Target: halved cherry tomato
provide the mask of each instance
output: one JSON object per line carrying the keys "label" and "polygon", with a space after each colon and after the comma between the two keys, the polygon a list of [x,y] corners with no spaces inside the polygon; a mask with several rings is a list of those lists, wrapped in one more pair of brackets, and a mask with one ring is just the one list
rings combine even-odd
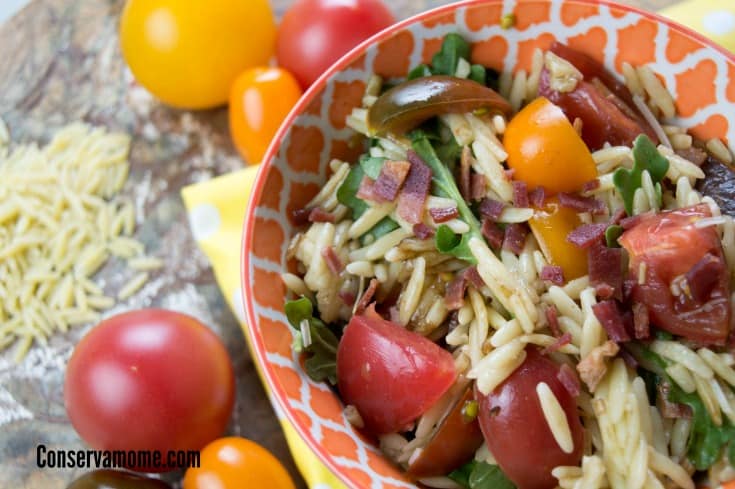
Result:
{"label": "halved cherry tomato", "polygon": [[[479,403],[479,422],[487,444],[502,470],[519,489],[553,489],[558,482],[551,474],[552,469],[561,465],[578,466],[582,456],[584,431],[577,413],[576,402],[557,377],[560,367],[533,347],[528,347],[526,360],[500,385],[487,396],[475,389],[475,395]],[[574,447],[572,453],[565,453],[558,445],[546,421],[536,390],[537,385],[542,382],[546,383],[556,397],[564,411],[570,428]]]}
{"label": "halved cherry tomato", "polygon": [[564,280],[569,281],[587,274],[588,270],[588,251],[579,247],[567,241],[568,234],[582,224],[578,214],[574,210],[560,205],[557,199],[553,198],[547,201],[543,209],[537,209],[529,222],[532,231],[537,240],[544,255],[551,265],[559,266],[563,269]]}
{"label": "halved cherry tomato", "polygon": [[255,442],[239,437],[226,437],[214,441],[207,445],[201,452],[201,459],[200,466],[187,469],[183,482],[183,489],[229,489],[252,488],[277,489],[295,489],[293,482],[283,465],[267,450]]}
{"label": "halved cherry tomato", "polygon": [[285,14],[278,30],[277,46],[276,50],[279,65],[291,71],[304,89],[308,88],[324,71],[350,50],[364,40],[392,24],[395,20],[387,7],[379,0],[351,0],[345,1],[323,0],[297,0]]}
{"label": "halved cherry tomato", "polygon": [[[729,276],[720,241],[715,227],[696,227],[695,222],[711,215],[709,208],[705,203],[694,206],[655,214],[642,215],[637,223],[619,238],[619,242],[629,253],[629,270],[633,286],[631,292],[632,299],[647,306],[651,322],[661,329],[699,343],[720,345],[725,343],[730,327],[731,314]],[[645,283],[639,283],[640,266],[645,266]],[[681,292],[677,297],[672,294],[672,282],[676,282]]]}
{"label": "halved cherry tomato", "polygon": [[552,194],[559,192],[572,192],[580,190],[583,184],[597,177],[596,166],[588,149],[560,108],[543,97],[535,100],[525,107],[512,118],[506,129],[503,142],[508,155],[508,165],[514,172],[514,178],[526,183],[531,190],[541,185]]}
{"label": "halved cherry tomato", "polygon": [[337,373],[339,390],[345,403],[354,405],[360,414],[368,431],[375,434],[391,433],[402,430],[435,403],[453,384],[457,375],[451,354],[424,337],[387,320],[362,316],[354,316],[346,327],[339,344],[337,355]]}
{"label": "halved cherry tomato", "polygon": [[252,164],[258,164],[263,157],[272,139],[283,121],[302,95],[301,89],[293,76],[284,69],[273,67],[257,67],[244,72],[235,80],[230,91],[229,119],[231,136],[237,148],[245,161]]}

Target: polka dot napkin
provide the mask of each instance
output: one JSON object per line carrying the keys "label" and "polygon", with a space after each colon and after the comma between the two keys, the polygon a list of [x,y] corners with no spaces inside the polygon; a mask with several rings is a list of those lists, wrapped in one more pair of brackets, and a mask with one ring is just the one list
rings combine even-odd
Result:
{"label": "polka dot napkin", "polygon": [[[190,223],[194,237],[211,262],[218,282],[227,300],[240,321],[244,322],[244,310],[241,296],[239,270],[240,248],[242,225],[249,193],[258,168],[253,166],[212,180],[187,187],[181,193],[189,213]],[[735,52],[735,0],[688,0],[660,12],[666,16],[708,36],[727,49]],[[346,488],[316,457],[301,439],[274,402],[275,408],[297,465],[311,489],[341,489]]]}

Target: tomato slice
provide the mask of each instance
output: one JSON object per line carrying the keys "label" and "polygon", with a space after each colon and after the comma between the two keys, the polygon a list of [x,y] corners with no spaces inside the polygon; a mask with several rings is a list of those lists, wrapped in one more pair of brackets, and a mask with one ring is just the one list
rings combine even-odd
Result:
{"label": "tomato slice", "polygon": [[[731,315],[729,277],[720,241],[715,227],[696,227],[695,222],[711,215],[709,208],[705,203],[658,214],[643,215],[633,227],[624,232],[619,241],[630,254],[629,271],[632,283],[631,296],[632,300],[646,305],[651,323],[664,330],[702,344],[725,344],[728,335]],[[640,268],[645,265],[645,283],[639,283]],[[678,289],[682,292],[676,297],[672,292],[672,281],[674,290]]]}
{"label": "tomato slice", "polygon": [[[505,475],[520,489],[552,489],[557,486],[557,481],[551,474],[552,469],[561,465],[577,466],[582,458],[583,444],[583,428],[577,413],[576,402],[557,377],[560,367],[548,358],[540,354],[536,348],[528,347],[525,362],[489,395],[484,395],[475,388],[475,395],[479,403],[479,423],[488,446]],[[536,390],[537,385],[542,382],[546,383],[556,397],[563,409],[572,434],[573,448],[572,453],[565,453],[558,445],[545,418]]]}
{"label": "tomato slice", "polygon": [[344,402],[355,406],[363,419],[366,430],[375,434],[392,433],[403,429],[427,410],[454,384],[457,374],[451,354],[429,340],[394,323],[377,317],[354,316],[344,330],[337,352],[337,367],[338,387]]}

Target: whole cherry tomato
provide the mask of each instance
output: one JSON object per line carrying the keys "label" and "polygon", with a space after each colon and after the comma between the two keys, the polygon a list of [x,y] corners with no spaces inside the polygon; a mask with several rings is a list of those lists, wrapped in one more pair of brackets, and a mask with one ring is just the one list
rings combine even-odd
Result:
{"label": "whole cherry tomato", "polygon": [[297,0],[286,13],[279,27],[276,52],[279,65],[293,73],[303,88],[307,88],[330,66],[350,50],[364,40],[394,23],[394,18],[385,5],[379,0]]}
{"label": "whole cherry tomato", "polygon": [[233,83],[230,93],[229,118],[231,136],[242,157],[249,163],[259,163],[282,122],[299,99],[302,93],[297,81],[288,71],[279,68],[259,67],[244,71]]}
{"label": "whole cherry tomato", "polygon": [[194,109],[214,107],[227,102],[230,86],[240,72],[250,67],[266,64],[274,53],[276,30],[274,18],[267,0],[208,0],[204,2],[197,0],[128,0],[122,14],[120,26],[120,36],[123,55],[139,83],[164,102],[175,107]]}
{"label": "whole cherry tomato", "polygon": [[[164,461],[169,450],[198,450],[221,434],[227,425],[234,401],[234,375],[229,355],[216,335],[194,318],[169,310],[145,309],[117,315],[104,320],[80,341],[68,363],[64,388],[65,405],[71,422],[81,437],[96,450],[159,450]],[[130,469],[148,471],[166,471],[176,467],[143,466]]]}
{"label": "whole cherry tomato", "polygon": [[101,469],[86,473],[72,482],[66,489],[171,489],[170,485],[161,480],[149,478],[123,471],[105,469]]}
{"label": "whole cherry tomato", "polygon": [[202,450],[200,467],[190,468],[186,471],[183,483],[183,489],[229,489],[252,488],[277,489],[294,489],[295,487],[288,473],[281,463],[269,452],[264,448],[256,443],[246,439],[237,437],[226,437],[213,441]]}

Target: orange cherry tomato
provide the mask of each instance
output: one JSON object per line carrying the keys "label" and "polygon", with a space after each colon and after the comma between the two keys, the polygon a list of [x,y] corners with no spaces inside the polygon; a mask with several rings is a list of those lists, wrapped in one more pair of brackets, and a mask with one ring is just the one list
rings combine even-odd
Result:
{"label": "orange cherry tomato", "polygon": [[590,152],[581,138],[567,119],[561,109],[541,96],[532,102],[515,115],[508,124],[504,137],[504,145],[508,155],[508,166],[514,170],[514,178],[525,182],[530,189],[542,186],[551,193],[578,191],[587,182],[597,177],[597,169]]}
{"label": "orange cherry tomato", "polygon": [[285,468],[271,453],[261,446],[254,442],[240,437],[225,437],[212,442],[201,451],[200,466],[187,469],[183,482],[183,489],[229,489],[252,488],[281,489],[295,489],[294,484]]}
{"label": "orange cherry tomato", "polygon": [[560,206],[556,199],[550,199],[543,209],[538,209],[530,220],[529,224],[533,233],[536,238],[545,257],[553,265],[560,266],[563,271],[564,279],[568,281],[585,275],[588,271],[588,262],[587,251],[567,241],[567,237],[570,232],[582,224],[578,214],[572,209]]}
{"label": "orange cherry tomato", "polygon": [[301,96],[302,92],[297,81],[288,71],[273,67],[259,67],[247,70],[236,79],[231,88],[229,112],[230,130],[233,141],[243,158],[249,163],[258,164],[263,157],[272,139],[285,118]]}

